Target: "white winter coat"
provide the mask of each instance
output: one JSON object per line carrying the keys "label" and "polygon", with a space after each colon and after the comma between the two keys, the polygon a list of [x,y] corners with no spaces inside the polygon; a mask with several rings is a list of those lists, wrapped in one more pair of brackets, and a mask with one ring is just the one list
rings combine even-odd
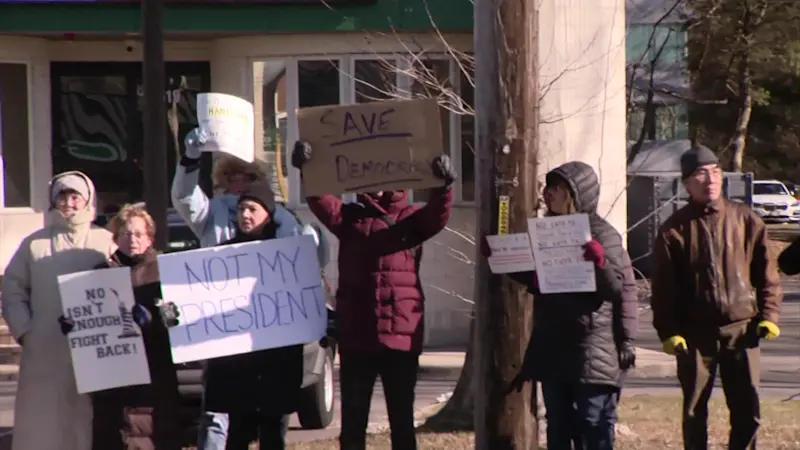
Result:
{"label": "white winter coat", "polygon": [[[63,314],[57,280],[58,275],[93,269],[108,259],[115,249],[111,233],[104,229],[92,226],[95,215],[95,190],[90,178],[79,172],[67,172],[84,177],[91,191],[87,209],[66,220],[55,210],[49,211],[47,225],[24,239],[6,268],[3,285],[2,312],[12,334],[22,345],[22,355],[15,410],[12,450],[91,450],[92,407],[89,396],[77,394],[70,351],[65,336],[61,333],[58,318]],[[67,173],[55,176],[54,180]]]}

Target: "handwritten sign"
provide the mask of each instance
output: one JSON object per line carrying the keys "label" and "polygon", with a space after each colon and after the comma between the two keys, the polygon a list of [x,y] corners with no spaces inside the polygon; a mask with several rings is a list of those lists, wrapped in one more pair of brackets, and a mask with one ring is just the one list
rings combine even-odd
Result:
{"label": "handwritten sign", "polygon": [[491,271],[497,274],[530,271],[536,270],[528,233],[516,233],[518,234],[494,235],[486,236],[488,245],[491,249],[491,255],[488,259]]}
{"label": "handwritten sign", "polygon": [[344,192],[367,192],[372,191],[428,188],[442,185],[442,181],[433,176],[431,166],[432,160],[443,152],[441,120],[437,103],[432,98],[406,101],[388,101],[353,105],[327,106],[301,109],[297,111],[300,137],[310,143],[314,151],[312,160],[303,167],[303,181],[306,195],[340,194]]}
{"label": "handwritten sign", "polygon": [[251,103],[239,97],[218,93],[200,93],[197,97],[197,107],[198,121],[202,129],[211,135],[203,150],[213,152],[224,152],[248,162],[253,162],[255,153],[254,128],[254,109]]}
{"label": "handwritten sign", "polygon": [[164,300],[174,302],[180,310],[180,325],[169,329],[174,363],[181,363],[317,341],[325,334],[327,320],[327,313],[314,237],[304,235],[293,237],[159,255],[159,269]]}
{"label": "handwritten sign", "polygon": [[591,240],[588,215],[584,214],[570,215],[528,219],[528,231],[531,239],[536,266],[540,293],[596,292],[596,281],[593,263],[585,261],[583,256],[584,252],[582,246]]}
{"label": "handwritten sign", "polygon": [[64,316],[75,321],[75,327],[66,337],[70,348],[78,393],[87,393],[126,386],[149,384],[151,380],[145,349],[140,330],[133,320],[131,309],[135,303],[132,290],[130,268],[124,267],[80,272],[58,276],[58,281]]}

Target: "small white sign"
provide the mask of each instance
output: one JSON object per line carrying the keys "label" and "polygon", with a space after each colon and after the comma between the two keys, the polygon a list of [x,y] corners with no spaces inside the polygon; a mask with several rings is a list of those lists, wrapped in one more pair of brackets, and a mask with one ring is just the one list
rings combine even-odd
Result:
{"label": "small white sign", "polygon": [[532,271],[536,270],[529,235],[526,233],[516,233],[518,234],[498,235],[494,235],[486,236],[487,242],[491,250],[491,255],[488,259],[489,264],[492,272],[498,274]]}
{"label": "small white sign", "polygon": [[75,321],[75,326],[66,338],[70,347],[78,394],[87,393],[126,386],[150,384],[150,373],[141,331],[133,320],[131,309],[134,304],[130,268],[123,267],[80,272],[58,276],[58,281],[64,316]]}
{"label": "small white sign", "polygon": [[179,325],[170,329],[170,339],[174,363],[181,363],[202,360],[317,341],[324,336],[327,325],[327,310],[317,253],[312,236],[298,236],[180,252],[158,256],[163,299],[176,304],[180,310]]}
{"label": "small white sign", "polygon": [[255,157],[254,124],[254,109],[251,103],[239,97],[218,93],[200,93],[197,99],[197,111],[200,128],[211,135],[204,146],[203,151],[223,152],[248,162],[253,162]]}
{"label": "small white sign", "polygon": [[528,231],[530,235],[536,264],[539,289],[540,293],[597,292],[594,263],[585,261],[583,246],[591,240],[591,236],[588,215],[584,214],[568,215],[528,219]]}

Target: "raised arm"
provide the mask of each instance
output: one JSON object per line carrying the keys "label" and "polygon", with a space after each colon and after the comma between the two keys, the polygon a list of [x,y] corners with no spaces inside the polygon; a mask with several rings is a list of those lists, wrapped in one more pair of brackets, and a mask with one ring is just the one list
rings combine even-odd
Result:
{"label": "raised arm", "polygon": [[199,239],[201,239],[210,223],[210,200],[199,186],[200,162],[200,147],[205,141],[205,135],[198,129],[194,129],[185,137],[186,154],[182,157],[177,165],[171,191],[172,205]]}
{"label": "raised arm", "polygon": [[340,236],[343,219],[343,202],[338,196],[330,195],[317,196],[307,197],[306,201],[310,209],[320,222],[324,226],[333,234],[338,237]]}
{"label": "raised arm", "polygon": [[409,216],[408,220],[416,238],[420,244],[434,236],[444,229],[450,217],[453,198],[452,188],[449,186],[432,189],[432,194],[428,202],[422,207]]}
{"label": "raised arm", "polygon": [[677,288],[680,284],[675,271],[676,257],[662,233],[661,232],[653,244],[652,257],[651,298],[651,306],[653,314],[653,324],[659,337],[662,342],[672,337],[680,334],[677,306],[679,293]]}
{"label": "raised arm", "polygon": [[769,253],[767,227],[760,218],[753,215],[751,218],[754,238],[753,257],[751,264],[751,282],[756,291],[758,306],[760,313],[760,319],[778,324],[783,294],[777,265],[775,260]]}
{"label": "raised arm", "polygon": [[30,251],[30,239],[25,239],[13,256],[6,268],[3,281],[2,298],[2,315],[6,322],[12,335],[18,343],[22,344],[25,335],[32,327],[32,313],[30,305],[31,278],[30,271],[31,258]]}

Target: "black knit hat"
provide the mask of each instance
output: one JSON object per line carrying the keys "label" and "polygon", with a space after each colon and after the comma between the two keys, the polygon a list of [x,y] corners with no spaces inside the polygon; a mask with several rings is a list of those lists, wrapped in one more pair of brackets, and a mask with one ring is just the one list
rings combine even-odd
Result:
{"label": "black knit hat", "polygon": [[703,166],[714,164],[719,164],[719,160],[713,151],[707,147],[702,145],[696,145],[692,147],[681,156],[680,162],[682,178],[686,178],[690,176],[698,169]]}
{"label": "black knit hat", "polygon": [[256,202],[263,206],[270,215],[274,214],[276,204],[275,201],[275,196],[268,182],[262,180],[258,180],[249,184],[240,195],[237,204],[245,200],[251,200]]}

